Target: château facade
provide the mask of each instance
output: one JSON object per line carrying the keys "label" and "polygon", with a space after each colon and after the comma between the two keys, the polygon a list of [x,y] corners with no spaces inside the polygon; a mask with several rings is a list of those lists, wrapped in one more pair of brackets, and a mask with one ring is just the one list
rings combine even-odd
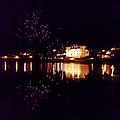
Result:
{"label": "ch\u00e2teau facade", "polygon": [[89,56],[89,50],[86,49],[86,46],[82,46],[74,45],[72,46],[66,47],[66,58],[83,58]]}

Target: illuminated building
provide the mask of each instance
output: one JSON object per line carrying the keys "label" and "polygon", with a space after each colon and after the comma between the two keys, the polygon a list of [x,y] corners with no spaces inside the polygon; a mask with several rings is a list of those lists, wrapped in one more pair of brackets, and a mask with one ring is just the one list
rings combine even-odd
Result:
{"label": "illuminated building", "polygon": [[120,58],[120,48],[114,48],[116,47],[112,48],[109,50],[103,50],[97,54],[97,57],[100,58]]}
{"label": "illuminated building", "polygon": [[102,50],[102,52],[99,52],[97,55],[98,58],[111,58],[111,51],[107,50]]}
{"label": "illuminated building", "polygon": [[111,54],[112,58],[120,58],[120,48],[114,48],[116,47],[112,48],[111,47],[111,51],[112,55]]}
{"label": "illuminated building", "polygon": [[66,58],[70,58],[68,57],[73,58],[83,58],[89,56],[89,52],[86,48],[86,46],[84,46],[72,45],[74,46],[66,47]]}

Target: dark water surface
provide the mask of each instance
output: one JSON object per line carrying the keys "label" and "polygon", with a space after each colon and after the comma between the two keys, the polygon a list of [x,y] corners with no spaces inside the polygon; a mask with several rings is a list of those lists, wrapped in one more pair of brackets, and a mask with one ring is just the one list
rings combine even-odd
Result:
{"label": "dark water surface", "polygon": [[0,120],[120,120],[120,64],[92,64],[68,63],[40,63],[36,69],[33,62],[20,62],[16,61],[12,62],[5,61],[0,63]]}

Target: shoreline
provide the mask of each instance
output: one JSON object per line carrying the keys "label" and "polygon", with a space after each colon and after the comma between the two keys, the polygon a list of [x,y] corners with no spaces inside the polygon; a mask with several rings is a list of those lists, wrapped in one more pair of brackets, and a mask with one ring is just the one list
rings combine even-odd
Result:
{"label": "shoreline", "polygon": [[14,61],[12,62],[16,61],[20,62],[18,61],[23,62],[21,61],[25,62],[23,61],[37,62],[73,62],[88,63],[115,63],[118,62],[116,63],[120,62],[120,58],[112,58],[110,59],[111,58],[107,59],[103,58],[105,59],[101,58],[93,58],[95,59],[91,58],[82,58],[73,60],[65,59],[36,59],[38,60],[26,58],[15,59],[9,58],[11,59],[0,59],[0,62],[5,61],[12,61],[10,62]]}

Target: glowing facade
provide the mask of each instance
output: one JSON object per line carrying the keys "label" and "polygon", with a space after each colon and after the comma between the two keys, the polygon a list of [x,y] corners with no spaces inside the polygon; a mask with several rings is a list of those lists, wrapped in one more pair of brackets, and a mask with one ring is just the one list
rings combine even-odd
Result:
{"label": "glowing facade", "polygon": [[86,46],[82,46],[74,45],[70,47],[66,47],[66,57],[69,58],[69,57],[74,58],[83,58],[89,56],[89,52],[86,48]]}

